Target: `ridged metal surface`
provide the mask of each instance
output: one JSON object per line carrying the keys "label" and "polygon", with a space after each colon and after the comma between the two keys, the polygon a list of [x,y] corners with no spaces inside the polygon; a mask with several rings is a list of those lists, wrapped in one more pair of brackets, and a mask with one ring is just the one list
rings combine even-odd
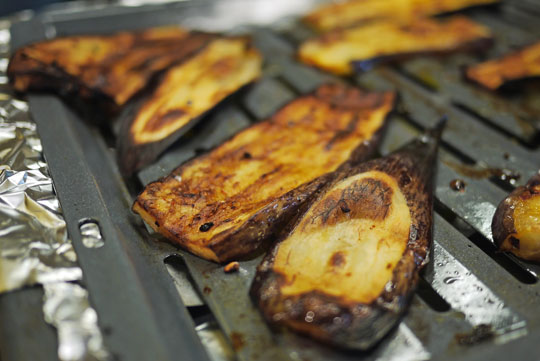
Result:
{"label": "ridged metal surface", "polygon": [[[152,260],[144,269],[153,268],[151,275],[136,273],[144,285],[150,276],[175,287],[166,270],[158,261],[174,255],[178,259],[172,265],[184,262],[186,267],[178,267],[185,288],[187,279],[191,279],[201,298],[189,297],[200,308],[200,298],[208,307],[221,330],[238,360],[308,359],[312,360],[467,359],[534,359],[535,355],[527,352],[534,349],[540,326],[540,287],[537,282],[540,266],[495,252],[490,229],[491,218],[496,207],[512,187],[524,183],[540,166],[538,136],[540,113],[539,88],[526,88],[525,95],[506,98],[483,91],[462,80],[459,66],[480,60],[466,55],[455,55],[441,61],[427,58],[412,60],[398,66],[382,67],[364,75],[344,80],[373,90],[398,89],[402,102],[392,121],[381,149],[382,155],[390,152],[431,126],[444,114],[450,117],[439,158],[436,188],[435,242],[432,261],[422,275],[423,281],[403,322],[372,351],[364,353],[340,352],[286,331],[271,332],[246,295],[259,259],[240,263],[240,272],[226,275],[220,266],[149,240],[154,238],[142,224],[138,224],[138,239],[125,244],[145,256],[134,257],[140,262]],[[294,46],[311,33],[292,19],[265,27],[249,28],[256,45],[265,55],[265,78],[211,115],[175,145],[155,164],[140,172],[137,177],[143,184],[165,175],[182,162],[216,145],[248,124],[262,119],[299,94],[308,92],[324,81],[337,79],[295,62]],[[489,26],[497,36],[497,44],[485,57],[493,57],[540,36],[535,24],[540,22],[532,9],[537,9],[532,2],[507,2],[498,11],[477,9],[467,13],[475,19]],[[211,14],[218,24],[243,25],[230,19],[236,14],[205,5],[179,5],[164,9],[137,11],[121,16],[113,12],[112,18],[119,17],[117,23],[99,28],[99,32],[108,32],[124,27],[146,26],[187,20],[194,25],[198,16],[204,26]],[[59,15],[34,26],[39,29],[54,28],[56,35],[96,31],[91,25],[92,16],[70,19],[69,14]],[[512,184],[491,178],[479,177],[468,171],[471,166],[510,170],[521,176]],[[104,319],[115,319],[108,314],[114,307],[110,295],[98,294],[106,290],[97,281],[88,284],[91,298],[100,301],[96,311],[104,310]],[[92,173],[101,160],[84,158],[99,187],[121,181],[115,169]],[[466,184],[464,192],[456,192],[448,186],[453,179],[463,179]],[[91,265],[97,254],[89,251],[79,254],[81,263]],[[70,199],[68,182],[59,180],[58,193]],[[118,194],[120,204],[128,204],[135,195],[136,189],[129,195]],[[475,331],[484,333],[484,341],[467,342]],[[44,149],[49,157],[59,156],[54,149]],[[103,231],[106,249],[110,230],[105,227]],[[115,223],[132,222],[115,215]],[[116,339],[115,350],[122,346],[122,340]],[[244,3],[246,9],[260,2]],[[518,26],[510,24],[513,19],[520,19]],[[112,177],[108,182],[101,182],[102,177]],[[145,292],[160,292],[155,287]],[[37,112],[42,105],[35,103]]]}

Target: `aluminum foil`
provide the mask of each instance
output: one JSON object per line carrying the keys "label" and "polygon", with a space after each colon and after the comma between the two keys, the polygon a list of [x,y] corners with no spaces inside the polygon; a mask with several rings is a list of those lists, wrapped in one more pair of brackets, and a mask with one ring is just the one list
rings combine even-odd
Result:
{"label": "aluminum foil", "polygon": [[[104,360],[108,359],[97,323],[97,314],[89,305],[87,291],[80,286],[69,282],[82,280],[82,271],[78,265],[76,254],[68,237],[66,226],[47,166],[43,159],[41,143],[36,131],[36,126],[30,117],[27,103],[14,98],[7,83],[6,71],[9,51],[9,21],[0,19],[0,293],[9,291],[36,284],[42,284],[45,290],[43,310],[45,320],[58,329],[58,356],[61,361]],[[99,241],[90,228],[88,238],[93,244],[99,246]]]}
{"label": "aluminum foil", "polygon": [[88,292],[83,288],[76,284],[64,282],[57,283],[48,283],[43,286],[45,291],[43,308],[45,321],[56,327],[58,332],[58,340],[59,344],[58,353],[59,359],[65,361],[76,361],[80,360],[95,361],[104,360],[109,357],[108,353],[104,349],[102,337],[99,329],[97,325],[97,315],[93,308],[91,308],[88,302]]}
{"label": "aluminum foil", "polygon": [[[59,203],[54,193],[52,182],[41,153],[42,149],[40,140],[36,132],[36,126],[29,116],[27,103],[13,98],[6,83],[5,70],[7,66],[7,53],[0,61],[0,82],[3,86],[0,90],[0,293],[39,283],[80,280],[82,276],[73,247],[67,236],[66,224],[62,217]],[[0,29],[0,41],[9,41],[9,32],[5,29]]]}

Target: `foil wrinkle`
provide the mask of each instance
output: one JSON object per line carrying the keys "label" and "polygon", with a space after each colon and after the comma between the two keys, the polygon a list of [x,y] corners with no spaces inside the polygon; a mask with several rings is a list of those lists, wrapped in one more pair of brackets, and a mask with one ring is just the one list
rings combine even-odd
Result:
{"label": "foil wrinkle", "polygon": [[[99,361],[109,359],[98,325],[96,312],[89,304],[87,290],[75,283],[82,279],[82,271],[77,262],[77,257],[67,233],[66,225],[42,151],[42,146],[26,102],[15,98],[10,88],[6,72],[9,58],[10,20],[0,19],[0,293],[7,292],[40,283],[44,288],[43,312],[45,321],[56,328],[58,336],[58,358],[62,361]],[[96,236],[95,230],[91,235]]]}

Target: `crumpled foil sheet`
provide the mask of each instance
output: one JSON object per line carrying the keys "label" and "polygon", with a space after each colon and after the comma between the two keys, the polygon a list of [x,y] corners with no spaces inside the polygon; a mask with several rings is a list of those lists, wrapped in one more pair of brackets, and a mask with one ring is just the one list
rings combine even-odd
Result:
{"label": "crumpled foil sheet", "polygon": [[30,117],[27,103],[14,98],[9,87],[6,74],[9,50],[9,21],[0,18],[0,293],[9,291],[36,284],[42,284],[45,290],[43,311],[45,320],[58,329],[58,356],[61,361],[104,360],[108,359],[97,323],[97,314],[89,305],[87,291],[78,285],[67,281],[77,281],[82,279],[82,271],[77,263],[77,258],[71,242],[67,236],[66,224],[62,216],[62,211],[54,190],[52,180],[49,176],[47,165],[43,160],[41,143],[36,131],[36,126]]}
{"label": "crumpled foil sheet", "polygon": [[45,321],[51,324],[57,328],[59,345],[58,354],[60,360],[71,361],[83,360],[92,361],[106,360],[109,355],[104,349],[102,337],[99,329],[97,326],[97,315],[93,308],[91,308],[88,302],[88,292],[83,288],[76,284],[63,282],[44,284],[45,295],[43,308]]}
{"label": "crumpled foil sheet", "polygon": [[[52,180],[48,175],[47,164],[43,162],[41,142],[36,132],[36,124],[30,119],[27,103],[13,98],[6,84],[5,69],[7,65],[7,57],[0,60],[0,81],[4,83],[0,95],[0,292],[12,290],[28,285],[51,282],[80,280],[82,276],[71,241],[67,237],[66,225],[61,215],[61,209],[53,189]],[[0,29],[0,40],[10,40],[5,34],[6,29]]]}

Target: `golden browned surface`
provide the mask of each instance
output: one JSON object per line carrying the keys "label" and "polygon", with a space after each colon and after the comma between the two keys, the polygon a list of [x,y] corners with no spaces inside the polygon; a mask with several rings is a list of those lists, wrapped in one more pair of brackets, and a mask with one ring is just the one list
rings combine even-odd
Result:
{"label": "golden browned surface", "polygon": [[[260,230],[258,225],[248,224],[250,219],[279,206],[284,212],[290,204],[284,201],[286,193],[325,173],[333,171],[350,157],[352,152],[379,131],[393,106],[395,95],[391,93],[364,93],[357,89],[339,85],[323,85],[313,94],[302,96],[287,105],[270,118],[242,131],[209,153],[196,158],[175,170],[168,177],[148,185],[135,202],[134,210],[140,214],[148,224],[174,242],[205,258],[216,261],[225,261],[247,252],[232,242],[229,246],[228,241],[239,230],[248,227],[252,238],[256,239]],[[268,223],[276,222],[278,214],[260,221]],[[225,257],[216,253],[216,246],[230,253]],[[296,198],[294,192],[289,194],[290,198]]]}
{"label": "golden browned surface", "polygon": [[[154,28],[139,32],[123,32],[107,36],[94,36],[88,35],[59,38],[28,45],[16,51],[10,62],[8,72],[16,91],[38,90],[54,88],[63,88],[55,90],[71,90],[78,91],[81,97],[91,97],[95,92],[108,97],[118,106],[125,104],[133,95],[146,86],[149,80],[157,73],[192,54],[201,48],[214,36],[209,34],[193,33],[178,27]],[[79,89],[67,89],[70,87],[82,87]]]}
{"label": "golden browned surface", "polygon": [[141,144],[159,141],[169,136],[192,120],[209,110],[226,97],[244,85],[254,80],[260,76],[262,63],[262,57],[256,50],[249,46],[249,40],[244,38],[225,38],[214,40],[194,56],[181,64],[169,69],[160,84],[150,97],[145,101],[135,116],[130,128],[130,136],[135,144]]}
{"label": "golden browned surface", "polygon": [[499,2],[499,0],[386,0],[350,0],[323,5],[304,17],[304,21],[315,29],[322,31],[327,31],[336,28],[340,28],[373,20],[396,20],[402,23],[407,23],[418,17],[429,16],[442,13],[454,11],[473,6],[489,4]]}
{"label": "golden browned surface", "polygon": [[534,261],[540,261],[540,173],[537,173],[526,185],[518,188],[514,191],[499,205],[495,214],[492,227],[494,240],[499,244],[501,250],[510,252],[521,258]]}
{"label": "golden browned surface", "polygon": [[438,143],[444,124],[444,120],[436,128],[385,157],[367,161],[337,172],[337,176],[329,182],[306,203],[298,217],[285,228],[258,267],[250,291],[251,297],[269,323],[281,325],[324,342],[342,347],[365,350],[370,349],[399,321],[417,284],[419,271],[427,263],[432,240],[433,173],[435,168]]}
{"label": "golden browned surface", "polygon": [[488,89],[492,90],[496,90],[506,83],[512,81],[532,77],[540,77],[540,42],[537,43],[505,56],[499,59],[491,60],[466,68],[466,77]]}
{"label": "golden browned surface", "polygon": [[345,179],[337,184],[312,206],[288,237],[280,244],[275,258],[274,271],[286,276],[280,293],[285,297],[299,295],[315,291],[324,293],[338,298],[346,303],[360,303],[369,304],[380,296],[386,283],[392,280],[394,268],[400,260],[408,242],[411,223],[411,217],[407,202],[396,181],[385,173],[374,171],[369,171]]}
{"label": "golden browned surface", "polygon": [[342,30],[335,30],[305,42],[299,47],[299,58],[305,63],[314,65],[328,71],[338,74],[349,74],[354,71],[351,62],[356,61],[360,62],[369,60],[397,58],[416,54],[437,53],[446,53],[467,48],[476,43],[490,38],[490,30],[462,16],[456,16],[443,21],[428,19],[419,19],[408,25],[402,25],[390,22],[379,22]]}

